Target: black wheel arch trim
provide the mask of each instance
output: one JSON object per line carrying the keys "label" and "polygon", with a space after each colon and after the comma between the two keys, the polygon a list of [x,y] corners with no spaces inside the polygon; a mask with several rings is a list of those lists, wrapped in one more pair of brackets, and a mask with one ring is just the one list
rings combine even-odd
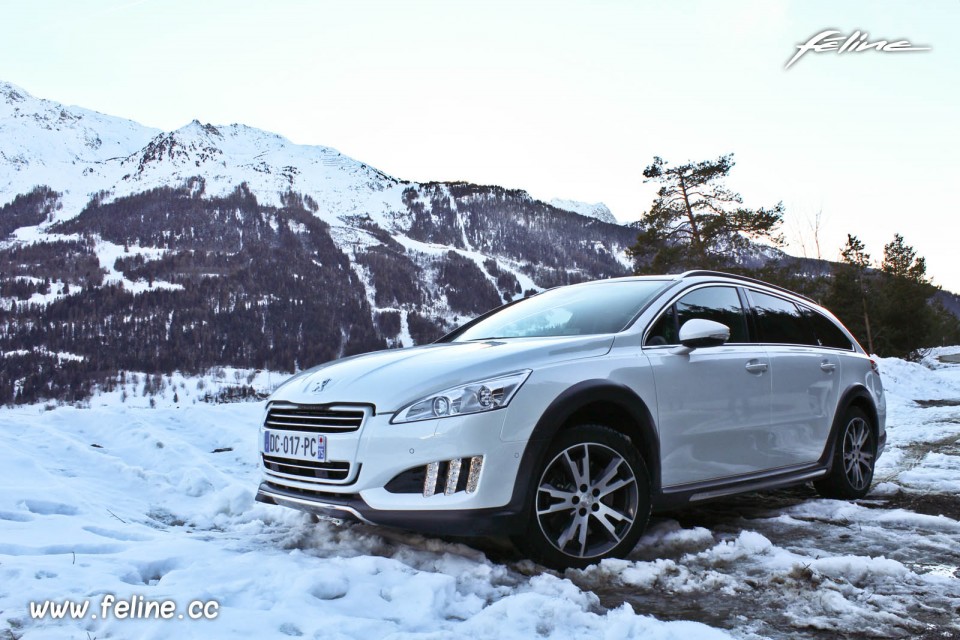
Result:
{"label": "black wheel arch trim", "polygon": [[[643,459],[650,475],[651,493],[656,495],[660,490],[660,455],[659,440],[651,413],[645,402],[629,387],[600,379],[592,379],[575,384],[556,397],[542,414],[525,446],[516,479],[510,504],[511,510],[522,510],[533,486],[537,482],[536,473],[545,461],[548,445],[578,412],[596,404],[603,404],[615,407],[629,416],[641,439],[640,443],[634,443]],[[630,433],[615,424],[605,425],[630,437]]]}
{"label": "black wheel arch trim", "polygon": [[878,455],[882,448],[881,442],[885,442],[885,434],[879,435],[879,415],[872,396],[864,385],[855,385],[844,392],[837,404],[833,422],[830,433],[820,459],[819,464],[827,469],[831,468],[835,449],[836,441],[844,426],[843,419],[848,409],[855,404],[865,409],[873,430],[873,434],[877,441]]}

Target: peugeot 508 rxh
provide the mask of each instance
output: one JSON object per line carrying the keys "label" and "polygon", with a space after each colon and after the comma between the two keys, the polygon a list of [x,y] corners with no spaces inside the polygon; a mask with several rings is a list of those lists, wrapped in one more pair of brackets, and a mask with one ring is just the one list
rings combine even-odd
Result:
{"label": "peugeot 508 rxh", "polygon": [[263,477],[257,500],[333,517],[446,535],[507,535],[526,556],[551,567],[581,567],[607,557],[629,554],[644,530],[651,511],[745,492],[811,481],[823,496],[852,499],[866,495],[885,440],[885,402],[878,368],[834,315],[805,297],[756,280],[709,271],[692,271],[680,275],[619,278],[556,288],[488,312],[432,344],[343,358],[302,372],[277,389],[267,403],[260,433]]}

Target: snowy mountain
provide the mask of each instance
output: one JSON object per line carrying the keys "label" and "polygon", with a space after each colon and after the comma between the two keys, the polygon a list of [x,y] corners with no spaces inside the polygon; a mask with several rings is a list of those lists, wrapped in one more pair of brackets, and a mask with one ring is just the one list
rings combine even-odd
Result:
{"label": "snowy mountain", "polygon": [[[367,206],[371,195],[383,193],[400,182],[326,147],[295,145],[280,136],[241,125],[216,127],[195,121],[173,132],[162,132],[127,120],[32,97],[24,90],[5,82],[0,87],[0,202],[5,202],[42,184],[62,194],[63,208],[55,220],[74,218],[96,193],[107,191],[112,199],[159,187],[178,186],[196,175],[205,178],[208,196],[226,195],[245,181],[262,204],[279,207],[281,195],[293,190],[311,196],[329,212],[342,215]],[[393,195],[394,205],[399,200],[399,190]],[[383,208],[382,203],[374,202],[374,208]]]}
{"label": "snowy mountain", "polygon": [[127,120],[36,98],[14,85],[0,83],[0,386],[0,403],[60,395],[83,397],[101,374],[121,370],[198,372],[219,364],[290,371],[349,353],[429,341],[472,316],[528,292],[575,281],[628,274],[631,264],[624,250],[635,242],[636,231],[538,201],[524,191],[461,183],[414,183],[395,178],[327,147],[298,145],[280,136],[237,124],[218,126],[196,122],[166,133]]}
{"label": "snowy mountain", "polygon": [[559,209],[594,218],[612,224],[617,224],[617,220],[607,206],[603,203],[594,203],[592,204],[578,201],[555,198],[550,200],[549,204]]}
{"label": "snowy mountain", "polygon": [[35,98],[20,88],[0,81],[0,202],[9,202],[15,195],[29,192],[38,185],[48,185],[62,194],[63,215],[76,214],[89,200],[89,194],[108,188],[116,181],[119,162],[142,147],[160,131],[129,121],[76,107],[68,107],[52,101]]}

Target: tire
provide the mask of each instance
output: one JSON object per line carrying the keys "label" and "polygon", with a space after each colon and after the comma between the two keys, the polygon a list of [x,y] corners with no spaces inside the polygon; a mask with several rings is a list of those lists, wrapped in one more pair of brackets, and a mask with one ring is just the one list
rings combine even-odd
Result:
{"label": "tire", "polygon": [[623,557],[632,550],[645,529],[649,518],[651,505],[649,473],[642,457],[626,436],[605,426],[588,424],[566,429],[551,443],[528,496],[526,510],[527,526],[524,534],[513,538],[514,545],[529,558],[553,569],[582,568],[608,557]]}
{"label": "tire", "polygon": [[822,479],[814,482],[814,486],[820,495],[826,498],[843,499],[849,500],[862,498],[869,492],[873,477],[877,447],[877,438],[870,419],[865,412],[856,407],[849,407],[844,414],[834,447],[832,466],[828,474]]}

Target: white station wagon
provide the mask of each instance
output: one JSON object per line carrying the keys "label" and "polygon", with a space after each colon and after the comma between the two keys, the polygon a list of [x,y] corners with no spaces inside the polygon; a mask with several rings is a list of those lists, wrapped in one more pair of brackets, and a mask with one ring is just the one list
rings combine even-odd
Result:
{"label": "white station wagon", "polygon": [[371,353],[333,361],[293,376],[268,401],[260,433],[263,479],[256,499],[326,516],[444,535],[509,536],[525,555],[552,568],[582,567],[606,557],[628,555],[643,532],[651,511],[752,491],[812,481],[821,495],[854,500],[870,489],[875,463],[885,444],[885,401],[877,366],[833,315],[807,298],[757,280],[710,271],[692,271],[679,275],[631,277],[559,287],[493,310],[429,345]]}

